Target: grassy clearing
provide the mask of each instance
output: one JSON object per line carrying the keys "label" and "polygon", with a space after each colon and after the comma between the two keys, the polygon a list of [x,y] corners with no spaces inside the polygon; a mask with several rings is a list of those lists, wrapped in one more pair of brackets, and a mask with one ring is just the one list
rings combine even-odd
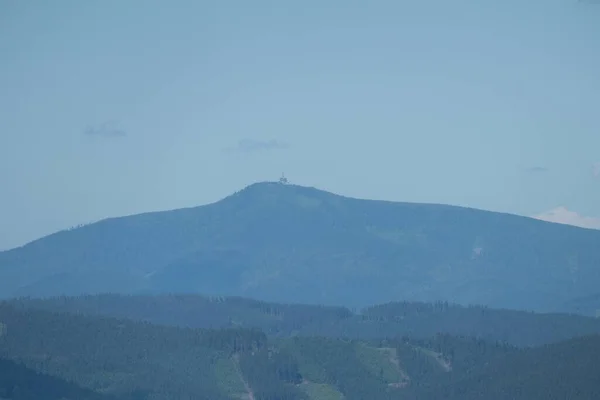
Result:
{"label": "grassy clearing", "polygon": [[327,384],[323,384],[308,382],[304,382],[300,387],[307,393],[311,400],[343,400],[344,396],[332,386]]}

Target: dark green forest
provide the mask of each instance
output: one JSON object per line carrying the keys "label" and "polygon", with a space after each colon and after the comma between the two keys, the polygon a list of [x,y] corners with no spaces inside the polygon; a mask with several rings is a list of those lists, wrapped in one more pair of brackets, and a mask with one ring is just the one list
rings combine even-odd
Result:
{"label": "dark green forest", "polygon": [[600,332],[600,319],[568,314],[541,314],[530,312],[490,308],[483,306],[464,306],[446,303],[396,302],[373,306],[360,310],[353,310],[343,307],[272,303],[237,297],[210,297],[191,295],[135,296],[105,294],[74,297],[53,297],[45,299],[24,298],[12,300],[11,304],[55,311],[62,311],[86,315],[100,315],[144,321],[165,325],[195,328],[234,328],[241,327],[261,330],[271,336],[286,337],[292,335],[338,337],[357,339],[376,339],[384,337],[405,336],[416,338],[427,338],[439,333],[476,337],[493,342],[498,341],[520,346],[534,346]]}
{"label": "dark green forest", "polygon": [[[403,333],[359,338],[318,335],[272,334],[250,327],[204,328],[162,325],[145,321],[44,310],[25,301],[0,303],[0,357],[27,371],[4,375],[5,398],[20,400],[12,389],[25,381],[18,376],[47,376],[52,380],[47,394],[63,392],[66,399],[76,390],[83,390],[88,397],[81,398],[148,400],[161,399],[258,399],[263,400],[312,399],[384,400],[399,399],[475,399],[479,398],[532,400],[553,398],[594,399],[600,387],[600,335],[589,335],[534,347],[520,347],[498,340],[439,332],[426,337],[411,337]],[[325,325],[337,319],[357,318],[357,323],[372,323],[384,317],[382,309],[372,310],[369,318],[357,317],[343,309],[298,306],[297,325],[313,320]],[[261,313],[282,318],[284,313],[275,305],[264,304]],[[390,306],[388,318],[397,314],[399,305]],[[445,309],[447,305],[431,305],[424,310]],[[291,324],[294,318],[292,313],[286,316]],[[223,304],[229,300],[219,299],[216,303]],[[561,316],[553,322],[559,326]]]}
{"label": "dark green forest", "polygon": [[118,398],[113,396],[108,396],[96,393],[88,389],[84,389],[74,384],[55,377],[37,372],[19,363],[6,359],[0,358],[0,399],[25,400],[125,400],[125,397]]}

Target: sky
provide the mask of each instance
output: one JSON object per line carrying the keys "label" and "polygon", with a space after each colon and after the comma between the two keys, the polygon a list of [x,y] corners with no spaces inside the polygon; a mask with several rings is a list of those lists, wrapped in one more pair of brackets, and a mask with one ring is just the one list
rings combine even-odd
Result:
{"label": "sky", "polygon": [[0,249],[15,247],[58,230],[110,217],[212,203],[256,181],[277,180],[283,172],[291,183],[316,187],[352,197],[459,205],[600,227],[600,2],[569,0],[455,0],[407,1],[307,0],[303,1],[185,0],[26,1],[3,0],[0,9]]}

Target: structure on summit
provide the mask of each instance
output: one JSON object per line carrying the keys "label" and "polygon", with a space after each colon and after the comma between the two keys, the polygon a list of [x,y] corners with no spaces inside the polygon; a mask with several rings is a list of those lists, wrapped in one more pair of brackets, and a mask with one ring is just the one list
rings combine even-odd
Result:
{"label": "structure on summit", "polygon": [[279,183],[282,184],[288,184],[289,182],[288,180],[282,172],[282,176],[279,179]]}

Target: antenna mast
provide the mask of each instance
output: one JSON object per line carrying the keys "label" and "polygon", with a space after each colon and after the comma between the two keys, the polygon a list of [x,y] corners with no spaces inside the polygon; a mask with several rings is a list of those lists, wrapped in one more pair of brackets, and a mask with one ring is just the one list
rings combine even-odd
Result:
{"label": "antenna mast", "polygon": [[282,176],[279,179],[279,183],[282,184],[287,184],[289,183],[288,180],[282,172]]}

